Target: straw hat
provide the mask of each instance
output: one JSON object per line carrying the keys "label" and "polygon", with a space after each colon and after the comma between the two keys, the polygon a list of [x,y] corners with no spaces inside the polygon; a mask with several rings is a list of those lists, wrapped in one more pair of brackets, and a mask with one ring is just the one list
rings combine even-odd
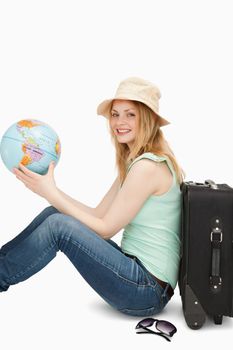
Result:
{"label": "straw hat", "polygon": [[114,99],[121,99],[126,100],[139,101],[143,103],[149,107],[158,117],[158,122],[160,126],[163,126],[171,123],[159,115],[159,99],[161,95],[159,88],[150,82],[140,78],[136,77],[130,77],[120,82],[120,83],[115,94],[114,98],[108,99],[103,101],[98,105],[97,110],[97,114],[108,118],[112,115],[110,110],[111,104]]}

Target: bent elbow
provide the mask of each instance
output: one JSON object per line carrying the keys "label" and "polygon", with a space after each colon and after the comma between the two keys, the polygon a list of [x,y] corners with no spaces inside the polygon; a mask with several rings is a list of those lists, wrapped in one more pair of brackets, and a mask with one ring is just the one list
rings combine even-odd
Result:
{"label": "bent elbow", "polygon": [[107,225],[106,225],[104,230],[103,231],[102,237],[106,240],[110,239],[111,238],[118,233],[118,230],[111,228]]}

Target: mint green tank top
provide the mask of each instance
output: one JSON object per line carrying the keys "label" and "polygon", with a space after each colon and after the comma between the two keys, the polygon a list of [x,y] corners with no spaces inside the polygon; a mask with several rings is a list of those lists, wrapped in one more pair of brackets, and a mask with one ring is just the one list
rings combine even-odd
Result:
{"label": "mint green tank top", "polygon": [[150,152],[146,152],[133,160],[128,167],[127,173],[133,164],[143,158],[146,158],[156,162],[160,162],[165,161],[173,175],[173,181],[172,185],[168,191],[161,195],[150,195],[140,210],[129,224],[124,227],[121,243],[122,251],[128,254],[135,255],[150,272],[161,280],[167,282],[175,289],[178,279],[181,239],[180,241],[181,225],[181,192],[179,183],[176,180],[176,174],[169,158],[165,156],[158,156]]}

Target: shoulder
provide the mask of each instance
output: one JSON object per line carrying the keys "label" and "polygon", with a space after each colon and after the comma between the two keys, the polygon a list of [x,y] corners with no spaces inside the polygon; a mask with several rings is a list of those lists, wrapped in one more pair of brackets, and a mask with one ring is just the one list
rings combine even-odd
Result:
{"label": "shoulder", "polygon": [[126,177],[125,182],[129,183],[130,182],[131,182],[138,186],[143,185],[143,187],[148,186],[152,187],[152,191],[153,190],[154,184],[158,178],[159,173],[161,173],[161,170],[159,164],[148,159],[143,158],[134,163],[129,170]]}
{"label": "shoulder", "polygon": [[152,175],[155,171],[155,170],[158,166],[159,165],[155,162],[147,158],[142,158],[138,159],[134,159],[136,160],[132,163],[128,172],[128,177],[131,173],[131,177],[133,175],[139,174],[138,175],[146,177]]}
{"label": "shoulder", "polygon": [[139,183],[144,186],[147,185],[148,187],[148,191],[152,194],[160,194],[165,192],[169,189],[172,184],[173,178],[172,174],[167,164],[165,157],[159,157],[155,155],[151,154],[145,157],[143,155],[135,159],[128,172],[126,180],[128,176],[128,181],[137,183],[139,186]]}
{"label": "shoulder", "polygon": [[164,169],[168,168],[167,167],[165,160],[167,159],[164,157],[160,157],[152,153],[148,152],[141,155],[133,160],[131,164],[129,165],[128,170],[129,173],[135,172],[143,174],[146,176],[154,174],[164,173]]}
{"label": "shoulder", "polygon": [[122,186],[122,190],[123,189],[129,188],[127,189],[134,191],[141,191],[143,192],[147,187],[147,191],[153,191],[154,187],[154,180],[159,177],[155,175],[158,174],[157,164],[154,162],[148,159],[141,159],[136,162],[133,163],[127,173],[124,181]]}

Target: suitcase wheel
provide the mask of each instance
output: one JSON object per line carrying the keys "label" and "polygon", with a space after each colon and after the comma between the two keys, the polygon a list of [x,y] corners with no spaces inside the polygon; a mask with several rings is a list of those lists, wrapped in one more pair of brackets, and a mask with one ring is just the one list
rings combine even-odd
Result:
{"label": "suitcase wheel", "polygon": [[192,330],[200,329],[205,322],[206,315],[204,310],[203,310],[202,306],[198,300],[192,289],[189,285],[185,285],[185,293],[183,307],[183,311],[186,323]]}
{"label": "suitcase wheel", "polygon": [[219,325],[223,323],[222,322],[223,316],[221,315],[214,315],[213,319],[214,317],[214,323]]}
{"label": "suitcase wheel", "polygon": [[188,316],[186,315],[185,319],[188,326],[190,328],[194,330],[196,330],[200,329],[203,325],[205,321],[205,317],[202,316],[204,315],[190,315]]}

